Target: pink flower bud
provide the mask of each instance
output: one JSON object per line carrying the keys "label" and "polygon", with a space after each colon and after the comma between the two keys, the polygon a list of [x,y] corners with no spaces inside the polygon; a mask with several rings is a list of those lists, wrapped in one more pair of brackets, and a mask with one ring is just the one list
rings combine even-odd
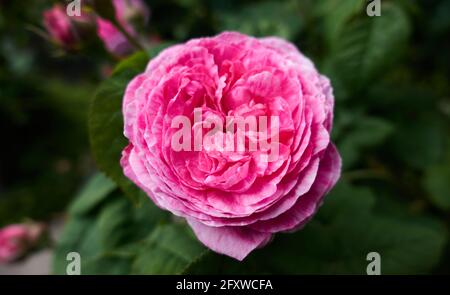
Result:
{"label": "pink flower bud", "polygon": [[11,262],[22,256],[24,254],[37,243],[43,232],[44,228],[43,224],[13,224],[0,229],[0,263],[4,263]]}
{"label": "pink flower bud", "polygon": [[46,29],[52,40],[57,44],[67,49],[73,49],[78,46],[82,38],[87,32],[95,27],[95,15],[82,7],[78,15],[69,16],[66,7],[56,3],[51,9],[44,11],[43,16],[43,22]]}
{"label": "pink flower bud", "polygon": [[44,25],[50,36],[55,42],[61,46],[68,48],[73,47],[78,40],[73,24],[70,18],[66,13],[65,9],[62,5],[56,4],[51,9],[44,11],[43,18]]}

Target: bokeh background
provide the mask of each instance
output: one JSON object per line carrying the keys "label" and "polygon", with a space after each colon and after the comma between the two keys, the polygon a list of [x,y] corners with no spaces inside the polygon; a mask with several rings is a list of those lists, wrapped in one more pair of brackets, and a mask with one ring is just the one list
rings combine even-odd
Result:
{"label": "bokeh background", "polygon": [[[448,242],[450,221],[450,0],[382,0],[382,16],[368,17],[365,9],[368,2],[361,0],[318,0],[252,1],[248,0],[212,1],[193,0],[145,1],[151,9],[151,18],[143,30],[152,41],[150,47],[169,42],[181,42],[194,37],[213,35],[225,30],[233,30],[256,36],[278,35],[293,42],[332,80],[336,98],[333,137],[341,153],[344,165],[341,181],[326,200],[317,217],[301,231],[291,236],[279,235],[267,249],[257,251],[243,264],[209,253],[200,261],[163,256],[165,260],[159,266],[148,249],[155,249],[155,233],[146,247],[136,250],[135,243],[149,234],[150,226],[143,213],[135,211],[119,190],[108,189],[108,181],[99,176],[90,150],[87,119],[89,106],[98,85],[108,77],[119,59],[108,54],[97,37],[87,38],[80,47],[69,52],[46,39],[41,13],[58,1],[15,1],[1,0],[0,5],[0,226],[32,220],[46,223],[51,230],[56,222],[62,234],[50,239],[40,247],[56,255],[55,262],[42,261],[55,267],[48,272],[64,273],[65,250],[72,248],[91,258],[87,273],[283,273],[366,273],[365,253],[378,251],[382,258],[382,273],[450,273],[450,247]],[[75,197],[87,197],[104,184],[109,197],[85,210],[69,209]],[[88,233],[83,229],[96,227],[99,221],[100,236],[110,237],[103,241],[92,242],[97,232]],[[2,273],[15,270],[29,258],[25,257],[14,264],[1,266]],[[117,249],[133,249],[120,256]],[[125,220],[117,221],[119,216],[127,216]],[[168,261],[177,267],[164,266]]]}

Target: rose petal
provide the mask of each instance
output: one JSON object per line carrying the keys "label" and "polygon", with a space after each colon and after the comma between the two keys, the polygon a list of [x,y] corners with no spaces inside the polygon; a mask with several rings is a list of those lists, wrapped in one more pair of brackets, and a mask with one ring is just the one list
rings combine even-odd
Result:
{"label": "rose petal", "polygon": [[258,232],[245,227],[213,227],[207,226],[191,218],[186,219],[199,240],[209,248],[215,251],[232,257],[238,260],[242,261],[250,252],[259,247],[266,244],[271,239],[271,234]]}

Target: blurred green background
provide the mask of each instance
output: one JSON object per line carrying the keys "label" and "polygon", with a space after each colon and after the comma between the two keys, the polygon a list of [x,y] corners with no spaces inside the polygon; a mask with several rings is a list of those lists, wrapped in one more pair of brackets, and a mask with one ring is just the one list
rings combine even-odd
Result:
{"label": "blurred green background", "polygon": [[[333,137],[343,158],[344,167],[341,181],[327,199],[317,218],[302,231],[291,236],[277,237],[271,246],[252,255],[241,265],[220,256],[208,253],[195,260],[196,245],[184,259],[189,263],[175,262],[173,270],[145,260],[147,254],[134,250],[121,256],[97,248],[86,250],[86,256],[102,257],[92,265],[91,273],[169,273],[184,272],[191,273],[254,272],[275,273],[364,273],[366,249],[387,253],[386,269],[387,273],[450,273],[450,247],[448,242],[450,219],[450,0],[382,0],[382,16],[370,17],[365,14],[367,2],[362,0],[245,1],[157,0],[147,2],[152,12],[147,31],[163,42],[181,42],[194,37],[212,35],[225,30],[234,30],[256,36],[276,35],[292,41],[332,80],[336,98]],[[0,226],[29,219],[48,221],[65,211],[72,199],[96,170],[90,151],[87,129],[87,110],[96,88],[116,61],[107,55],[98,39],[90,42],[78,52],[67,54],[46,41],[39,33],[42,28],[42,12],[57,1],[4,1],[0,1],[0,120],[1,124],[0,165]],[[138,241],[149,232],[142,234],[138,226],[146,228],[149,221],[142,221],[142,211],[136,212],[117,191],[113,191],[110,201],[116,208],[105,213],[104,205],[84,210],[77,222],[97,222],[97,217],[110,214],[127,216],[129,220],[117,226],[137,229],[132,241]],[[115,236],[115,249],[135,249],[126,238]],[[77,232],[76,241],[66,240],[66,245],[81,247],[83,233]],[[167,228],[153,232],[149,243],[151,248]],[[262,268],[259,263],[265,251],[271,255]],[[176,235],[177,230],[169,229],[165,236]],[[70,212],[76,217],[79,212],[75,209]],[[62,272],[63,267],[56,266],[56,271]],[[86,189],[78,195],[89,194]]]}

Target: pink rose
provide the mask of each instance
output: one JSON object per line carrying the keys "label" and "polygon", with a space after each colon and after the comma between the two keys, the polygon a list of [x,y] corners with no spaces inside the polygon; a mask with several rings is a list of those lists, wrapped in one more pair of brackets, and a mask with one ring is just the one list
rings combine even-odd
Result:
{"label": "pink rose", "polygon": [[[109,21],[98,17],[97,22],[97,34],[103,42],[107,50],[118,57],[125,56],[133,52],[134,48],[129,42],[127,38]],[[149,9],[142,0],[113,0],[113,7],[114,5],[117,20],[130,35],[134,37],[138,37],[138,34],[132,24],[133,19],[138,16],[142,16],[143,22],[147,22],[150,15],[150,11]]]}
{"label": "pink rose", "polygon": [[[268,243],[274,233],[298,230],[315,214],[325,195],[334,185],[340,176],[341,159],[330,139],[332,125],[334,100],[329,80],[318,73],[313,63],[287,41],[273,37],[258,39],[237,33],[226,32],[214,37],[194,39],[184,44],[169,47],[149,62],[146,71],[133,79],[128,86],[123,99],[124,133],[130,142],[122,154],[121,164],[125,175],[146,192],[158,206],[186,219],[199,240],[214,251],[242,260],[253,250]],[[276,118],[265,125],[260,123],[257,129],[237,127],[229,130],[228,126],[235,121],[264,117]],[[244,140],[239,143],[238,130],[244,132]],[[190,137],[180,136],[181,125]],[[232,143],[231,149],[223,148],[225,140]],[[201,150],[194,145],[201,141]],[[249,149],[256,143],[259,149]],[[221,128],[212,127],[212,121]]]}
{"label": "pink rose", "polygon": [[36,243],[40,236],[43,230],[43,226],[39,224],[13,224],[0,229],[0,263],[4,263],[13,261],[21,256],[30,248]]}

